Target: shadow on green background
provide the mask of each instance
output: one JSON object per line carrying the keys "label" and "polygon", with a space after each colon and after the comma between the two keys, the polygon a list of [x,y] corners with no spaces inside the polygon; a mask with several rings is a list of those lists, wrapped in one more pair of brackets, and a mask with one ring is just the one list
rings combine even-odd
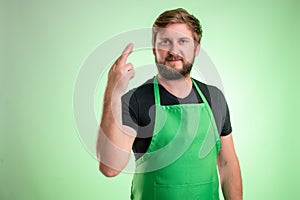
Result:
{"label": "shadow on green background", "polygon": [[[202,45],[214,61],[222,78],[226,97],[230,110],[236,149],[240,160],[244,187],[244,198],[257,200],[274,199],[299,199],[299,162],[298,149],[299,131],[296,127],[299,117],[299,90],[296,83],[299,75],[299,56],[299,15],[300,8],[298,1],[231,1],[227,2],[193,1],[186,3],[179,1],[112,1],[108,2],[92,1],[23,1],[1,1],[0,12],[1,33],[0,110],[1,124],[0,141],[0,200],[17,199],[50,199],[129,199],[132,174],[124,173],[112,179],[106,178],[99,173],[97,161],[85,150],[78,135],[73,117],[72,102],[73,89],[77,74],[82,63],[93,49],[113,35],[139,28],[150,27],[158,15],[164,10],[179,7],[185,8],[200,19],[204,30]],[[100,98],[98,104],[103,103]]]}

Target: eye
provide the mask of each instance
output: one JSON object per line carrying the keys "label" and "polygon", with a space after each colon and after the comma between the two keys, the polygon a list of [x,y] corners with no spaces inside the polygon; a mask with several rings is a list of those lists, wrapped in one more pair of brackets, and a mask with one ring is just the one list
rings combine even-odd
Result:
{"label": "eye", "polygon": [[189,42],[189,40],[185,39],[180,39],[179,43],[180,42],[182,44],[190,43]]}
{"label": "eye", "polygon": [[164,39],[160,41],[160,44],[163,45],[169,45],[170,43],[171,42],[167,39]]}

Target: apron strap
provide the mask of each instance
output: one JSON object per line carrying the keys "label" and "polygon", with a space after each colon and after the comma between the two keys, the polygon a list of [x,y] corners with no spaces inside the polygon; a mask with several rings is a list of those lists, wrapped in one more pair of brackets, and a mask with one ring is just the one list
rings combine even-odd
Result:
{"label": "apron strap", "polygon": [[159,88],[158,83],[157,76],[155,76],[153,81],[154,85],[154,93],[155,101],[155,105],[160,105],[160,99]]}
{"label": "apron strap", "polygon": [[[160,105],[160,96],[158,83],[157,76],[155,76],[153,81],[154,85],[154,91],[155,103],[156,105]],[[191,78],[192,81],[198,92],[198,93],[203,101],[205,105],[209,106],[209,105],[206,99],[202,93],[200,89],[193,79]]]}
{"label": "apron strap", "polygon": [[203,102],[206,106],[210,106],[209,105],[205,97],[198,86],[195,81],[191,78],[191,79],[193,83],[193,84],[198,92],[198,93],[200,96]]}
{"label": "apron strap", "polygon": [[212,107],[211,109],[205,97],[198,86],[192,78],[192,81],[196,88],[202,100],[206,106],[208,112],[210,116],[211,121],[214,129],[215,133],[218,133],[218,130],[216,125],[214,116],[212,112]]}

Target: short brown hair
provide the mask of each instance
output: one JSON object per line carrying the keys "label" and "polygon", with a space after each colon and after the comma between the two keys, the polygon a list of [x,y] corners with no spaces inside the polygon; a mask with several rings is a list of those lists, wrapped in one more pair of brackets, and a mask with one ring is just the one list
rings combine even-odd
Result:
{"label": "short brown hair", "polygon": [[164,12],[157,18],[152,27],[152,44],[154,45],[156,40],[156,36],[159,29],[160,28],[165,28],[168,24],[182,23],[186,24],[190,29],[192,32],[194,39],[197,43],[200,43],[202,36],[202,28],[198,19],[194,16],[188,13],[185,9],[181,8],[179,8],[172,10],[168,10]]}

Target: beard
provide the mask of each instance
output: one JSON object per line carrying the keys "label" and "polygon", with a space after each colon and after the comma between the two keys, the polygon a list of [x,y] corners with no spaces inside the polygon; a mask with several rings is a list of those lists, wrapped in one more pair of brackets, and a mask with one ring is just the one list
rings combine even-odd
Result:
{"label": "beard", "polygon": [[[157,66],[159,74],[164,78],[168,80],[177,80],[186,77],[190,74],[194,60],[194,56],[192,62],[188,62],[183,58],[179,56],[168,55],[163,62],[158,62],[156,56],[155,57],[155,62]],[[182,62],[182,69],[178,70],[174,69],[173,68],[166,65],[167,60],[168,61],[172,61],[173,60],[181,60]]]}

